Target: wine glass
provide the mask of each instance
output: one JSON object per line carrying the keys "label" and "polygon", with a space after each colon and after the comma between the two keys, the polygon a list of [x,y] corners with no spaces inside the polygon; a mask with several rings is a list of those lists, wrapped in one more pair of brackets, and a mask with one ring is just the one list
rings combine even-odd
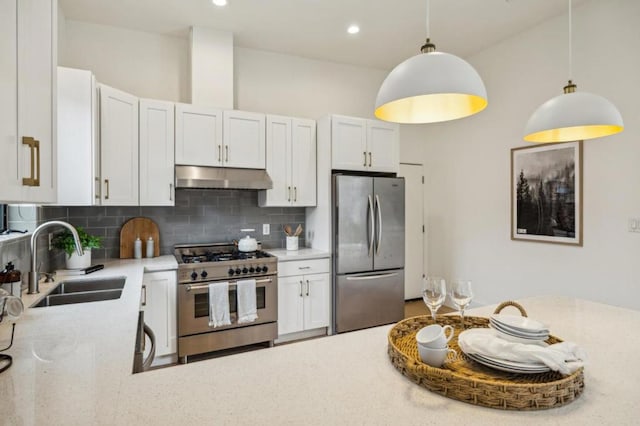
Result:
{"label": "wine glass", "polygon": [[440,277],[423,277],[422,284],[422,295],[424,302],[430,311],[434,322],[436,322],[436,313],[445,301],[446,295],[446,284],[444,279]]}
{"label": "wine glass", "polygon": [[471,281],[467,280],[456,280],[451,283],[450,291],[449,294],[453,302],[456,306],[460,312],[462,327],[464,330],[464,311],[470,303],[473,297],[473,293]]}

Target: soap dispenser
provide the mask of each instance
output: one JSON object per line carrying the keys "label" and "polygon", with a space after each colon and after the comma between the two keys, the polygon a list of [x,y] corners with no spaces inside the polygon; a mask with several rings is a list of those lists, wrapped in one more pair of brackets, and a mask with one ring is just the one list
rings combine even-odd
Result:
{"label": "soap dispenser", "polygon": [[139,236],[137,236],[135,241],[134,242],[134,258],[139,259],[143,258],[142,257],[142,242]]}

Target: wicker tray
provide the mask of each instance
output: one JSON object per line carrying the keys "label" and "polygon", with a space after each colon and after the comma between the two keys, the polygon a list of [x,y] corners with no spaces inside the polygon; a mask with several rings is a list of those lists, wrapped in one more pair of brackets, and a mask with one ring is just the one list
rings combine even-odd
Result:
{"label": "wicker tray", "polygon": [[[388,337],[388,353],[394,366],[404,375],[419,385],[450,398],[477,405],[504,410],[536,410],[554,408],[570,403],[580,396],[584,388],[584,372],[582,367],[571,375],[565,376],[553,371],[539,374],[519,374],[503,372],[486,367],[466,357],[458,345],[458,335],[461,331],[460,316],[437,316],[437,322],[442,325],[449,324],[455,328],[454,336],[448,344],[459,353],[457,360],[448,362],[441,368],[432,367],[420,361],[415,335],[421,328],[434,323],[431,316],[417,316],[400,321],[390,331]],[[465,328],[488,328],[489,318],[464,316]],[[514,306],[526,317],[526,312],[519,304],[509,301],[498,306],[495,313],[499,313],[505,306]],[[547,343],[561,342],[559,338],[550,335]]]}

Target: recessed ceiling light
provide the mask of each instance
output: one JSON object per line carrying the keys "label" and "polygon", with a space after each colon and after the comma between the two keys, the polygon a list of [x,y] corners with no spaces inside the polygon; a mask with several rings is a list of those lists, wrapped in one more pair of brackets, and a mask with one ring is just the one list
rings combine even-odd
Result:
{"label": "recessed ceiling light", "polygon": [[348,27],[347,32],[350,34],[355,34],[359,33],[360,29],[359,26],[354,24]]}
{"label": "recessed ceiling light", "polygon": [[212,0],[212,3],[215,5],[220,7],[228,5],[227,4],[227,0]]}

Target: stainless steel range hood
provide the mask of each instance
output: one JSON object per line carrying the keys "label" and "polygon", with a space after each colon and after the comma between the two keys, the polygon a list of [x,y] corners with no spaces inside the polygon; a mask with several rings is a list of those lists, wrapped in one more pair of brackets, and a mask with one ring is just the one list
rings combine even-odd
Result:
{"label": "stainless steel range hood", "polygon": [[271,179],[265,170],[257,169],[225,168],[197,166],[175,166],[176,188],[226,189],[273,189],[273,184]]}

